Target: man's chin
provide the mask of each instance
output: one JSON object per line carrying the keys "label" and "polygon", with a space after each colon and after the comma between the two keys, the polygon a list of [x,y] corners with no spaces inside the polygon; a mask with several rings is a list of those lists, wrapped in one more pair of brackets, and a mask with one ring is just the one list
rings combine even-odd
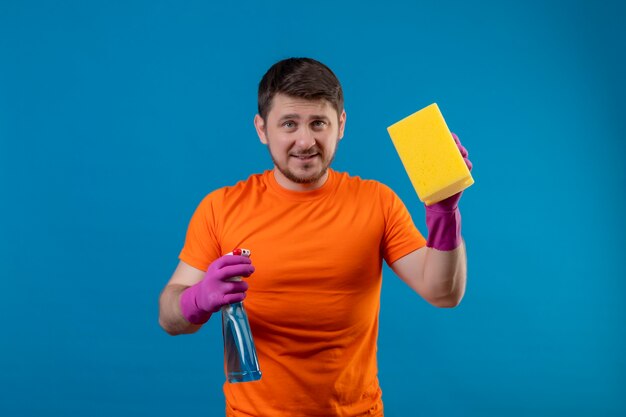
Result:
{"label": "man's chin", "polygon": [[285,177],[294,182],[300,184],[311,184],[316,182],[323,178],[327,171],[328,166],[320,171],[313,173],[306,173],[298,174],[292,171],[288,170],[281,170],[281,171]]}
{"label": "man's chin", "polygon": [[318,181],[324,176],[325,172],[314,176],[309,176],[305,177],[301,176],[287,176],[287,178],[296,183],[303,184],[310,184],[314,183]]}

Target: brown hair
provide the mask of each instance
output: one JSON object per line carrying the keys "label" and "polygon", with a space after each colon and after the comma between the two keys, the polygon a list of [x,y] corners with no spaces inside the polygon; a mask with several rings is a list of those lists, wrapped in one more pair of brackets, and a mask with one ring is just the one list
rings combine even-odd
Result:
{"label": "brown hair", "polygon": [[274,64],[265,74],[259,83],[258,96],[258,113],[265,120],[271,108],[273,97],[278,93],[309,100],[327,100],[335,109],[339,115],[343,110],[343,92],[339,81],[333,72],[325,64],[310,58],[288,58]]}

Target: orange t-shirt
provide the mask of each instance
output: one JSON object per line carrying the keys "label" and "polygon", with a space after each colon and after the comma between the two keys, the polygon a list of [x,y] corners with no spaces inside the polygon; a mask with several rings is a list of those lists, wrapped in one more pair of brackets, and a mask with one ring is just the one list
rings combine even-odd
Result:
{"label": "orange t-shirt", "polygon": [[276,181],[272,170],[252,176],[245,181],[212,192],[201,202],[191,220],[180,259],[197,269],[206,270],[212,261],[238,247],[250,249],[255,272],[248,280],[249,288],[244,304],[248,315],[262,374],[260,381],[224,385],[227,416],[325,416],[382,415],[381,391],[378,383],[376,353],[383,259],[389,264],[425,245],[426,241],[415,227],[405,206],[392,190],[380,183],[329,170],[328,181],[318,189],[307,192],[295,192],[284,189]]}

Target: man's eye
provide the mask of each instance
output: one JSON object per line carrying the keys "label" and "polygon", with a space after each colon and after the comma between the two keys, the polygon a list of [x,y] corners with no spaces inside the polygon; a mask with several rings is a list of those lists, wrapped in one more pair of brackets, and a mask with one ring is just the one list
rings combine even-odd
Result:
{"label": "man's eye", "polygon": [[313,126],[317,128],[322,128],[326,126],[326,122],[325,122],[321,120],[317,120],[313,122]]}
{"label": "man's eye", "polygon": [[295,123],[291,121],[287,121],[283,123],[283,126],[290,129],[295,127]]}

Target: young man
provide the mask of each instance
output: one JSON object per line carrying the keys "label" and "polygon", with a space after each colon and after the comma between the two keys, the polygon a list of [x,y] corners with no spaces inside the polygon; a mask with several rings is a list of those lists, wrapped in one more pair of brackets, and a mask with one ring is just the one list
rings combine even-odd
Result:
{"label": "young man", "polygon": [[[341,86],[331,70],[316,60],[301,58],[278,61],[265,74],[259,85],[259,112],[254,121],[261,142],[267,146],[275,168],[207,194],[192,217],[178,267],[160,297],[160,325],[172,335],[195,332],[223,305],[244,299],[263,376],[260,381],[224,385],[227,416],[383,416],[383,408],[377,374],[376,351],[383,260],[418,294],[437,307],[455,307],[464,295],[466,278],[466,253],[460,234],[459,194],[426,208],[428,241],[417,231],[404,204],[386,185],[335,171],[329,168],[345,129],[346,117]],[[222,256],[238,247],[251,249],[252,257]],[[247,280],[233,283],[227,279],[236,276],[252,276]],[[464,158],[468,154],[455,137]]]}

